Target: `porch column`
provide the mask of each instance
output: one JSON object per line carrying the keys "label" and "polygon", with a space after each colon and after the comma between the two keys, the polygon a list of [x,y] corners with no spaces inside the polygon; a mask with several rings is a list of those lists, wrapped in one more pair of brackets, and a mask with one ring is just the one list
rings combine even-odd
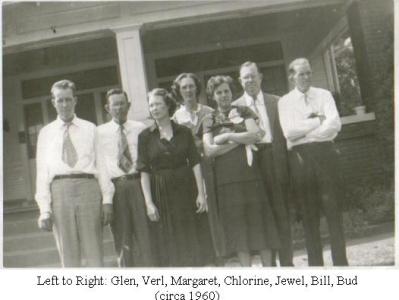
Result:
{"label": "porch column", "polygon": [[129,111],[128,118],[138,120],[145,120],[148,116],[148,108],[146,95],[147,93],[147,84],[145,66],[140,35],[140,29],[141,25],[131,25],[126,27],[112,28],[116,35],[119,63],[120,75],[122,84],[122,88],[126,91],[131,102],[131,107]]}

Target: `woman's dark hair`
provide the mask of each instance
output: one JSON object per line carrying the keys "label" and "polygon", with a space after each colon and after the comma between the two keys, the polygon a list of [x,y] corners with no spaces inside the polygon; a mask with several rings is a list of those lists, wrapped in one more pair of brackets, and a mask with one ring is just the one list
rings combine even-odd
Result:
{"label": "woman's dark hair", "polygon": [[209,79],[207,83],[206,94],[207,92],[208,101],[213,101],[213,96],[215,89],[221,85],[221,84],[226,83],[228,84],[231,91],[232,93],[233,91],[233,80],[230,76],[218,75],[217,76],[213,76],[210,78]]}
{"label": "woman's dark hair", "polygon": [[168,109],[169,116],[171,116],[173,115],[175,111],[177,106],[176,102],[173,97],[166,89],[160,88],[155,88],[148,93],[148,100],[150,97],[157,96],[161,96],[163,99]]}
{"label": "woman's dark hair", "polygon": [[199,79],[195,74],[191,73],[181,73],[181,74],[177,76],[173,83],[171,87],[172,92],[175,97],[175,98],[179,103],[183,103],[184,101],[181,95],[180,90],[180,84],[181,80],[185,78],[189,78],[193,79],[194,82],[196,87],[196,97],[198,98],[200,94],[202,88],[201,83]]}

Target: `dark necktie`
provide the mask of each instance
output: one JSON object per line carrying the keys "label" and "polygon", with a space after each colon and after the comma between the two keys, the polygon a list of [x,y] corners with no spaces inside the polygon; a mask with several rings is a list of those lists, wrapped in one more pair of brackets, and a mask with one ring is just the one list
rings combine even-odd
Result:
{"label": "dark necktie", "polygon": [[123,125],[120,125],[118,147],[118,167],[126,173],[128,173],[131,168],[132,168],[133,164],[131,155],[129,150],[128,145],[127,139],[123,129]]}
{"label": "dark necktie", "polygon": [[75,148],[73,144],[70,136],[69,131],[71,124],[72,123],[65,123],[65,129],[63,137],[62,159],[62,161],[66,163],[69,167],[73,168],[76,164],[78,159],[78,156]]}

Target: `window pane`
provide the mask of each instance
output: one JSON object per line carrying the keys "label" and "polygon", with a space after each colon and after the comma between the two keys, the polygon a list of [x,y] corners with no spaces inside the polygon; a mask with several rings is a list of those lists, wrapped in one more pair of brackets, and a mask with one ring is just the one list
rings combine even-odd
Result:
{"label": "window pane", "polygon": [[97,125],[96,110],[95,112],[94,95],[92,94],[81,94],[77,96],[78,99],[76,107],[76,115],[80,118],[84,119],[93,123]]}
{"label": "window pane", "polygon": [[355,58],[351,38],[348,31],[344,33],[332,44],[333,58],[334,56],[340,93],[335,95],[338,107],[340,111],[341,115],[349,115],[353,114],[353,108],[362,104],[358,79],[356,72]]}
{"label": "window pane", "polygon": [[40,129],[43,127],[43,117],[42,112],[41,103],[36,103],[32,104],[24,105],[24,112],[26,131],[27,140],[28,156],[30,160],[36,157],[36,152],[37,140]]}

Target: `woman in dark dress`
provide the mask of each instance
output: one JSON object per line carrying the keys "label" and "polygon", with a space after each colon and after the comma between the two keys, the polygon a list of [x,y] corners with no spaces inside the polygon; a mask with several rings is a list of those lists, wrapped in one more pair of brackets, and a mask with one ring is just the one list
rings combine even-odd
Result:
{"label": "woman in dark dress", "polygon": [[197,218],[197,223],[199,228],[202,250],[204,261],[211,262],[214,260],[217,265],[223,264],[223,256],[225,252],[223,234],[219,218],[218,218],[215,195],[214,177],[212,163],[211,159],[203,155],[203,145],[202,141],[203,129],[203,122],[206,117],[215,110],[210,107],[199,103],[199,97],[201,90],[201,85],[200,81],[196,75],[192,73],[182,73],[176,77],[171,88],[176,100],[181,104],[174,114],[172,118],[176,123],[183,125],[191,129],[198,150],[201,156],[201,168],[205,183],[205,193],[207,198],[208,210],[208,214]]}
{"label": "woman in dark dress", "polygon": [[279,248],[279,242],[273,216],[263,186],[260,172],[255,161],[256,157],[252,152],[254,148],[253,144],[265,134],[256,125],[257,115],[245,106],[232,106],[231,78],[227,76],[214,76],[209,79],[207,86],[207,93],[218,105],[218,109],[204,121],[204,134],[203,139],[206,156],[215,157],[214,166],[215,170],[217,198],[221,218],[225,235],[227,254],[237,254],[242,266],[251,266],[251,252],[259,251],[263,266],[271,266],[271,249]]}
{"label": "woman in dark dress", "polygon": [[164,89],[154,89],[149,94],[149,111],[155,122],[152,126],[146,129],[139,135],[137,168],[141,173],[141,181],[148,217],[152,222],[151,229],[155,246],[154,252],[160,266],[198,266],[202,264],[201,257],[201,251],[195,218],[195,213],[203,213],[207,211],[207,205],[203,189],[201,169],[199,163],[200,157],[195,146],[191,130],[170,120],[176,106],[175,102]]}

